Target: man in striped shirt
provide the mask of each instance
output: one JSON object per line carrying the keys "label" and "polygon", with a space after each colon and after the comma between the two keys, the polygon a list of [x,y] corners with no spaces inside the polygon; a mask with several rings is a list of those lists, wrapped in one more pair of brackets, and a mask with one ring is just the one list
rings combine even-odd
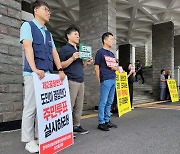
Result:
{"label": "man in striped shirt", "polygon": [[160,81],[160,99],[161,101],[165,100],[166,84],[165,74],[165,70],[161,70]]}

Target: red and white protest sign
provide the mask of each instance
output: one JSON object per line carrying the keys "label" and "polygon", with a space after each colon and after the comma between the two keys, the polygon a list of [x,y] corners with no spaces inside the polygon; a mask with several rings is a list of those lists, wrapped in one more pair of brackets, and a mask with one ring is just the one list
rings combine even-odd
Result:
{"label": "red and white protest sign", "polygon": [[130,71],[133,73],[135,73],[135,67],[132,65],[131,64]]}
{"label": "red and white protest sign", "polygon": [[46,74],[46,76],[41,80],[39,80],[39,78],[36,73],[33,73],[33,77],[35,93],[37,110],[38,122],[38,130],[39,138],[40,154],[53,154],[73,144],[74,143],[73,136],[72,116],[71,107],[71,106],[68,83],[67,76],[63,81],[63,82],[60,80],[59,75],[51,74]]}
{"label": "red and white protest sign", "polygon": [[114,67],[118,66],[118,63],[117,63],[115,58],[108,56],[105,55],[104,58],[105,56],[105,60],[108,67]]}

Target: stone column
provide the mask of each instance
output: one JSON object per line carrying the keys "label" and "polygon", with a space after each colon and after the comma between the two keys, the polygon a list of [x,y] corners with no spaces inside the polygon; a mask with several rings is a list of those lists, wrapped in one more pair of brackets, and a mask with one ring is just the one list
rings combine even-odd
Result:
{"label": "stone column", "polygon": [[120,45],[119,48],[119,65],[124,67],[125,66],[132,61],[130,59],[131,57],[132,49],[132,45],[130,44],[126,44],[124,45]]}
{"label": "stone column", "polygon": [[[80,8],[80,18],[79,16],[80,22],[79,20],[81,35],[81,42],[92,47],[93,54],[93,58],[94,57],[98,49],[102,48],[102,43],[101,38],[103,33],[108,32],[109,32],[113,33],[115,40],[116,38],[116,0],[79,0]],[[99,97],[99,85],[95,76],[94,70],[94,66],[92,66],[85,69],[85,94],[84,109],[86,109],[94,107],[98,103]],[[112,50],[115,54],[116,47],[116,40],[113,48]]]}
{"label": "stone column", "polygon": [[22,50],[21,46],[19,42],[19,31],[21,24],[21,3],[17,1],[13,0],[1,0],[0,3],[0,123],[5,122],[7,122],[21,119],[22,107],[22,88],[23,90],[22,84],[23,80],[22,79]]}
{"label": "stone column", "polygon": [[153,93],[156,98],[159,99],[160,79],[160,73],[161,69],[170,70],[172,70],[172,75],[174,72],[174,26],[173,22],[167,22],[161,24],[153,25],[152,30],[152,57],[153,75]]}
{"label": "stone column", "polygon": [[130,63],[133,63],[131,64],[135,66],[135,48],[136,47],[132,46],[132,51],[130,55]]}
{"label": "stone column", "polygon": [[178,35],[174,37],[174,65],[175,67],[180,66],[180,35]]}

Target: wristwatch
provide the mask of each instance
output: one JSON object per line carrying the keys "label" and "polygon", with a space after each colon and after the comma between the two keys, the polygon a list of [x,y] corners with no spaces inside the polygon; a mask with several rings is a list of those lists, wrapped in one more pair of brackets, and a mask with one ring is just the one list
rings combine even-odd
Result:
{"label": "wristwatch", "polygon": [[59,68],[58,71],[63,71],[63,68]]}

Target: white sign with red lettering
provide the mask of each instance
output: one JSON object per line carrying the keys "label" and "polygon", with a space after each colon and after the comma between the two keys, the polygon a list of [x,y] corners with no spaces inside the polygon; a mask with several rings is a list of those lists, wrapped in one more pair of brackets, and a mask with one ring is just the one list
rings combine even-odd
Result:
{"label": "white sign with red lettering", "polygon": [[63,81],[63,82],[60,80],[59,75],[51,74],[46,74],[46,76],[41,80],[39,80],[38,74],[34,73],[33,72],[33,77],[35,93],[37,109],[38,123],[39,144],[40,148],[40,154],[53,154],[73,144],[74,143],[73,136],[72,116],[71,107],[71,106],[68,83],[67,76]]}
{"label": "white sign with red lettering", "polygon": [[117,63],[115,58],[108,56],[105,55],[104,58],[105,56],[105,60],[108,67],[114,67],[118,66],[118,63]]}
{"label": "white sign with red lettering", "polygon": [[135,73],[135,68],[132,64],[130,70],[132,73]]}

